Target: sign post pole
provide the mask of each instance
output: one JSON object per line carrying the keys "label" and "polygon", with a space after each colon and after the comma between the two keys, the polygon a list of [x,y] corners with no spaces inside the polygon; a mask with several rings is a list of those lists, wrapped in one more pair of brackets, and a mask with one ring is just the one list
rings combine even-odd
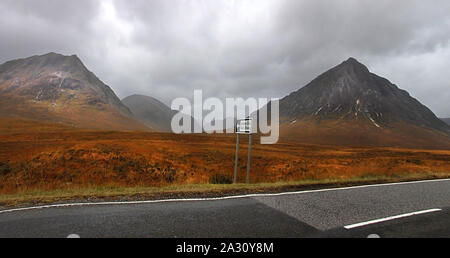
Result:
{"label": "sign post pole", "polygon": [[250,177],[251,161],[251,155],[252,139],[252,134],[249,134],[249,144],[248,155],[247,170],[247,174],[246,183],[249,184],[250,184]]}
{"label": "sign post pole", "polygon": [[236,149],[235,163],[234,172],[234,181],[235,185],[237,183],[238,169],[238,164],[239,148],[239,135],[237,132]]}
{"label": "sign post pole", "polygon": [[248,134],[249,136],[249,146],[248,153],[247,172],[246,183],[249,184],[250,182],[250,178],[251,158],[252,136],[252,119],[246,119],[237,121],[235,132],[237,134],[236,147],[235,167],[234,168],[234,183],[237,183],[238,175],[238,164],[239,158],[238,160],[239,146],[239,134]]}

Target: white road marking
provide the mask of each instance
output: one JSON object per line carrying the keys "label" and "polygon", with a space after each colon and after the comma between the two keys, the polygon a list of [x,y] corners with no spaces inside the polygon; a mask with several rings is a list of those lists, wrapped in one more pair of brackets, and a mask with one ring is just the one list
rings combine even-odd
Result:
{"label": "white road marking", "polygon": [[424,210],[415,212],[398,215],[384,218],[368,221],[354,224],[350,225],[344,226],[344,228],[349,229],[351,229],[368,225],[384,222],[397,219],[423,214],[435,212],[442,211],[441,209],[427,209],[429,210]]}
{"label": "white road marking", "polygon": [[377,234],[371,234],[366,237],[368,238],[382,238]]}
{"label": "white road marking", "polygon": [[206,198],[177,199],[154,200],[144,201],[101,202],[93,203],[77,203],[59,204],[30,207],[12,209],[4,210],[0,210],[0,214],[12,212],[34,210],[52,208],[72,207],[83,206],[93,206],[116,205],[150,204],[156,203],[177,202],[211,201],[234,199],[246,198],[259,197],[272,197],[290,195],[325,192],[332,191],[338,191],[355,189],[377,187],[388,186],[403,185],[423,183],[441,182],[450,181],[450,178],[448,179],[425,180],[419,181],[414,181],[394,183],[364,185],[348,187],[336,188],[323,189],[311,190],[292,192],[274,193],[262,194],[255,194],[241,195],[220,197]]}
{"label": "white road marking", "polygon": [[66,237],[68,238],[80,238],[80,236],[76,234],[71,234]]}

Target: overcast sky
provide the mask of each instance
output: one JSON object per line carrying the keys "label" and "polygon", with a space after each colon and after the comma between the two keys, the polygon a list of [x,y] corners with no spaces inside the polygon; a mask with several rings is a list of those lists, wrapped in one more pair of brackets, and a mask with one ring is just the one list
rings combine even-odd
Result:
{"label": "overcast sky", "polygon": [[169,104],[173,98],[184,96],[192,97],[193,89],[203,89],[206,96],[225,97],[282,97],[300,88],[323,72],[347,59],[351,56],[368,66],[371,71],[387,78],[429,107],[439,116],[450,118],[450,0],[419,1],[377,0],[320,0],[252,0],[203,0],[98,0],[0,0],[0,63],[13,59],[51,52],[79,56],[89,69],[114,90],[120,98],[136,93],[149,95],[160,99]]}

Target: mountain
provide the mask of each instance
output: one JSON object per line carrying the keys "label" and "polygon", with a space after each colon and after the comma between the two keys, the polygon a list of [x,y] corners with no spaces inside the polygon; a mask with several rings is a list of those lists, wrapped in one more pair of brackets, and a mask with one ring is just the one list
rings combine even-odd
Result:
{"label": "mountain", "polygon": [[84,66],[81,60],[76,56],[66,56],[54,53],[10,61],[0,65],[0,115],[35,119],[33,120],[56,122],[79,128],[110,130],[148,130],[148,128],[138,121],[127,107],[123,104],[110,87],[106,85]]}
{"label": "mountain", "polygon": [[132,112],[139,120],[147,126],[156,131],[171,132],[171,123],[173,116],[178,112],[173,110],[160,101],[154,98],[148,96],[140,95],[133,95],[123,99],[122,101]]}
{"label": "mountain", "polygon": [[[135,94],[125,98],[122,101],[132,112],[137,118],[141,122],[153,130],[159,132],[172,132],[171,122],[174,115],[178,114],[178,111],[173,110],[169,107],[160,101],[152,97],[143,95],[139,95]],[[191,119],[191,129],[193,132],[195,125],[197,122],[193,117],[185,114],[183,115],[185,119]]]}
{"label": "mountain", "polygon": [[450,125],[450,118],[442,118],[440,119],[446,123],[446,124]]}
{"label": "mountain", "polygon": [[324,73],[299,90],[280,100],[280,135],[285,138],[310,143],[361,146],[389,146],[431,148],[450,148],[450,127],[435,116],[428,108],[412,97],[404,90],[400,89],[386,79],[370,72],[367,67],[360,63],[355,58],[350,59]]}

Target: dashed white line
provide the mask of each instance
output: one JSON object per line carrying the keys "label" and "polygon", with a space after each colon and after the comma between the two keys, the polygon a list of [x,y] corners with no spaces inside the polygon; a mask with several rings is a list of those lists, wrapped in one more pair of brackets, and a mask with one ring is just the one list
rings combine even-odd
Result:
{"label": "dashed white line", "polygon": [[379,223],[397,219],[423,214],[441,211],[441,209],[427,209],[429,210],[425,210],[408,213],[394,216],[384,218],[373,220],[368,221],[354,224],[350,225],[344,226],[345,229],[351,229],[355,228],[369,225]]}
{"label": "dashed white line", "polygon": [[393,183],[378,184],[364,185],[348,187],[336,188],[323,189],[302,191],[292,192],[274,193],[264,194],[255,194],[241,195],[220,197],[208,198],[177,199],[154,200],[144,201],[133,201],[111,202],[82,203],[77,203],[59,204],[30,207],[12,209],[4,210],[0,210],[0,214],[13,212],[33,210],[52,208],[74,207],[77,206],[93,206],[116,205],[123,205],[146,204],[160,203],[173,202],[183,202],[206,201],[212,201],[234,199],[246,198],[259,197],[272,197],[298,194],[317,193],[331,191],[338,191],[355,189],[377,187],[388,186],[403,185],[423,183],[442,182],[446,181],[450,181],[450,177],[449,179],[442,179],[428,180]]}

